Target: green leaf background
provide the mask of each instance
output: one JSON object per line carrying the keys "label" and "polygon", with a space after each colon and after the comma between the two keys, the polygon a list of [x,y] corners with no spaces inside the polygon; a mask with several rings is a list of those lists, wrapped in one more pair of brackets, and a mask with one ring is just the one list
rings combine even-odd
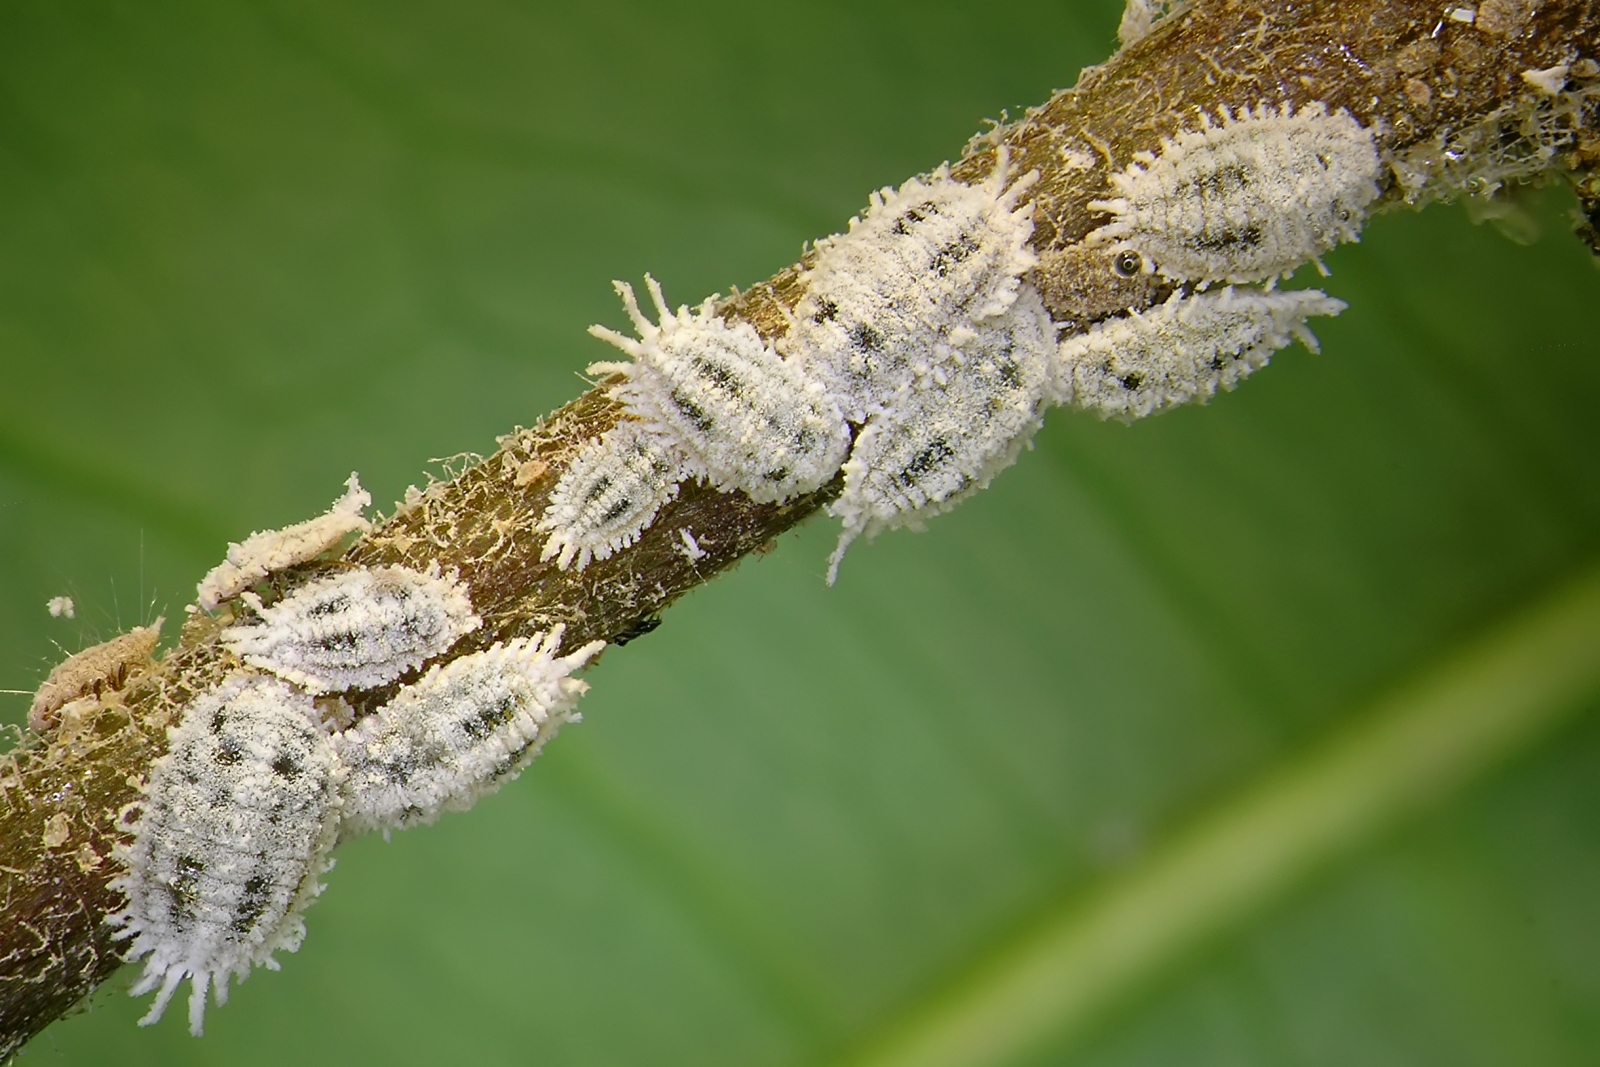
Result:
{"label": "green leaf background", "polygon": [[[1375,735],[1373,703],[1417,680],[1491,660],[1521,611],[1584,585],[1600,550],[1600,274],[1566,232],[1570,195],[1554,189],[1531,201],[1546,237],[1518,247],[1451,208],[1384,216],[1327,260],[1349,312],[1319,326],[1323,356],[1292,349],[1234,394],[1128,428],[1058,411],[1019,465],[955,515],[851,549],[836,589],[821,580],[834,529],[819,520],[675,608],[651,637],[605,656],[584,712],[527,774],[466,816],[343,849],[302,950],[244,984],[194,1041],[178,1016],[139,1031],[125,973],[24,1052],[22,1064],[496,1063],[809,1066],[885,1056],[999,988],[1061,918],[1124,904],[1203,827],[1238,828],[1240,797],[1281,815],[1299,865],[1210,922],[1195,901],[1241,868],[1225,857],[1169,878],[1145,966],[1082,968],[1089,1007],[1029,1029],[1026,1062],[1080,1065],[1556,1065],[1600,1060],[1600,722],[1590,690],[1482,744],[1446,787],[1378,805],[1357,834],[1322,844],[1280,800],[1304,786],[1334,805],[1362,796],[1367,774],[1315,777],[1329,746]],[[952,158],[984,119],[1036,103],[1113,49],[1115,3],[591,3],[148,0],[0,5],[0,687],[30,689],[58,655],[164,612],[171,621],[230,539],[325,509],[351,468],[389,501],[441,456],[493,448],[493,436],[571,399],[600,347],[583,328],[623,322],[607,283],[653,271],[677,301],[763,279],[857,211],[870,191]],[[1447,752],[1457,732],[1447,717],[1410,752]],[[48,617],[47,597],[75,596],[76,621]],[[27,698],[10,696],[0,712],[20,723]],[[978,1048],[1010,1048],[979,1026]]]}

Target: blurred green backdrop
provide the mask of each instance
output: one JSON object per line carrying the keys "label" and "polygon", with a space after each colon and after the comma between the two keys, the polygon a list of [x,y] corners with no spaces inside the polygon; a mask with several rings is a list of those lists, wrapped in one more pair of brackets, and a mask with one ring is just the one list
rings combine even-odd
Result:
{"label": "blurred green backdrop", "polygon": [[[23,1064],[303,1064],[816,1065],[851,1056],[1054,908],[1161,849],[1175,829],[1318,744],[1370,698],[1600,558],[1600,274],[1568,234],[1560,191],[1535,201],[1545,239],[1520,248],[1450,208],[1383,217],[1328,260],[1346,315],[1318,326],[1325,354],[1291,350],[1233,395],[1129,428],[1056,412],[1030,455],[956,515],[852,549],[835,590],[821,583],[834,528],[821,520],[674,609],[659,632],[605,658],[584,714],[524,777],[465,816],[343,849],[302,951],[249,981],[193,1041],[178,1012],[140,1031],[125,974],[23,1053]],[[583,334],[589,322],[622,323],[608,281],[653,271],[677,301],[765,278],[862,206],[867,192],[953,157],[984,119],[1040,101],[1112,50],[1117,3],[595,3],[234,0],[24,4],[0,3],[0,688],[31,689],[58,654],[182,606],[230,539],[324,509],[353,467],[381,501],[394,500],[438,457],[476,449],[578,393],[577,370],[609,351]],[[1600,716],[1582,714],[1397,834],[1384,837],[1162,973],[1044,1061],[1072,1065],[1544,1065],[1600,1060]],[[74,595],[78,619],[50,619],[46,598]],[[2,697],[5,721],[21,721],[27,698]]]}

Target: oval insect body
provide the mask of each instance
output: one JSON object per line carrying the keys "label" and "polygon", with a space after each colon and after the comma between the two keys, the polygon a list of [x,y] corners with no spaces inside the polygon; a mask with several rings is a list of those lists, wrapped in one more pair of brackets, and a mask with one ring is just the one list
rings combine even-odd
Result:
{"label": "oval insect body", "polygon": [[1037,176],[1032,174],[1011,182],[1003,150],[989,179],[971,186],[951,179],[945,167],[927,179],[913,179],[895,191],[876,192],[866,213],[852,221],[848,232],[819,243],[817,260],[807,279],[808,291],[796,307],[794,324],[778,347],[824,385],[848,420],[859,424],[919,378],[932,374],[949,354],[948,333],[1004,311],[1015,299],[1021,275],[1036,262],[1028,243],[1033,231],[1030,209],[1016,202]]}
{"label": "oval insect body", "polygon": [[1110,178],[1116,197],[1090,203],[1091,208],[1112,213],[1112,221],[1089,236],[1089,243],[1124,242],[1152,259],[1160,271],[1170,278],[1200,281],[1253,282],[1285,275],[1344,241],[1356,240],[1368,209],[1377,196],[1381,164],[1372,135],[1344,110],[1331,115],[1319,102],[1294,111],[1289,104],[1247,110],[1237,117],[1224,108],[1220,123],[1202,113],[1202,127],[1165,140],[1158,154],[1141,153],[1136,162]]}
{"label": "oval insect body", "polygon": [[199,1035],[209,988],[225,1003],[230,977],[244,978],[257,963],[275,969],[272,952],[297,949],[305,933],[300,911],[322,891],[318,878],[328,867],[340,810],[341,766],[328,740],[314,722],[312,698],[275,678],[237,673],[191,703],[180,724],[169,731],[170,749],[155,764],[127,854],[128,872],[113,884],[128,897],[128,906],[112,920],[123,926],[117,937],[133,937],[128,959],[149,958],[132,995],[159,991],[141,1026],[157,1021],[184,978],[191,981],[190,1029]]}
{"label": "oval insect body", "polygon": [[1219,389],[1230,389],[1251,372],[1265,365],[1272,353],[1298,339],[1314,352],[1318,344],[1305,323],[1310,316],[1338,314],[1346,305],[1315,290],[1270,292],[1229,288],[1192,295],[1176,292],[1164,304],[1120,318],[1110,319],[1060,342],[1056,389],[1056,402],[1098,412],[1103,417],[1130,420],[1184,403],[1207,400]]}
{"label": "oval insect body", "polygon": [[655,280],[646,278],[660,321],[658,326],[641,313],[630,286],[614,283],[642,339],[635,341],[598,326],[590,332],[634,356],[634,363],[599,363],[589,367],[590,373],[621,373],[629,380],[613,391],[635,415],[656,427],[682,449],[689,475],[702,477],[722,491],[741,490],[758,502],[779,502],[822,486],[836,473],[849,448],[849,430],[827,393],[769,346],[748,323],[729,324],[713,312],[711,300],[694,310],[670,311]]}
{"label": "oval insect body", "polygon": [[859,535],[873,536],[885,529],[918,524],[924,519],[947,510],[986,485],[1000,471],[1011,464],[1039,425],[1053,376],[1055,329],[1037,293],[1027,286],[1004,314],[984,320],[953,337],[959,343],[959,359],[944,367],[943,382],[930,377],[902,391],[885,411],[873,416],[858,437],[845,468],[845,489],[829,511],[845,523],[839,544],[830,562],[830,584],[848,545]]}
{"label": "oval insect body", "polygon": [[569,676],[605,646],[595,641],[566,656],[556,656],[563,630],[559,625],[548,633],[504,643],[457,659],[403,688],[392,701],[335,739],[335,744],[349,770],[341,838],[433,820],[444,810],[461,810],[516,776],[564,722],[577,718],[572,708],[588,686]]}
{"label": "oval insect body", "polygon": [[357,568],[307,583],[273,606],[262,609],[256,622],[234,624],[222,633],[222,641],[248,663],[288,679],[314,693],[366,689],[386,684],[452,646],[457,639],[481,625],[464,587],[453,578],[394,565],[375,568]]}
{"label": "oval insect body", "polygon": [[554,557],[560,570],[575,565],[580,571],[593,559],[603,559],[636,542],[663,505],[675,498],[684,473],[684,460],[672,445],[637,419],[625,419],[580,449],[558,481],[538,528],[550,532],[541,554],[541,561]]}

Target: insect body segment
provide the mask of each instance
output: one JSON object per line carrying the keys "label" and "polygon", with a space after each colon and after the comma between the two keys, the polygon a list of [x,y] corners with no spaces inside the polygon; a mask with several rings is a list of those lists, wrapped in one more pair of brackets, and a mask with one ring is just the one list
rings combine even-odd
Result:
{"label": "insect body segment", "polygon": [[183,979],[191,980],[190,1030],[200,1034],[209,987],[224,1004],[231,976],[242,979],[258,964],[275,969],[272,952],[297,948],[305,933],[299,911],[322,890],[318,878],[328,867],[339,814],[342,768],[327,738],[315,724],[312,698],[279,679],[240,673],[195,700],[170,734],[170,750],[155,764],[126,858],[128,873],[113,884],[128,896],[127,908],[112,919],[123,927],[117,936],[134,938],[127,957],[149,957],[144,973],[131,990],[135,996],[159,990],[141,1026],[157,1021]]}
{"label": "insect body segment", "polygon": [[1220,123],[1202,112],[1202,127],[1165,140],[1159,154],[1140,153],[1133,164],[1111,178],[1115,198],[1091,202],[1090,207],[1113,214],[1113,220],[1089,236],[1089,243],[1122,242],[1150,257],[1167,278],[1198,281],[1255,282],[1281,277],[1344,241],[1356,240],[1369,206],[1378,197],[1381,165],[1372,133],[1343,110],[1330,115],[1320,102],[1295,111],[1286,102],[1279,110],[1264,106],[1235,115],[1224,107]]}
{"label": "insect body segment", "polygon": [[373,688],[388,683],[445,650],[481,624],[463,586],[452,578],[396,566],[359,568],[307,583],[276,605],[262,609],[257,622],[235,624],[223,632],[222,640],[246,662],[293,682],[314,693]]}
{"label": "insect body segment", "polygon": [[573,708],[587,685],[569,676],[604,647],[604,642],[593,642],[566,656],[556,656],[564,628],[557,626],[548,633],[499,645],[432,669],[417,682],[403,688],[395,699],[334,740],[349,772],[342,837],[433,821],[445,809],[461,810],[517,775],[564,722],[576,718]]}
{"label": "insect body segment", "polygon": [[746,323],[729,324],[714,312],[710,299],[691,313],[686,307],[671,313],[654,278],[645,279],[660,319],[659,326],[642,315],[630,286],[614,283],[641,337],[638,342],[597,325],[590,332],[635,357],[632,363],[595,363],[589,373],[620,373],[629,380],[613,391],[637,417],[658,430],[682,453],[686,471],[725,491],[739,489],[758,502],[780,502],[822,486],[839,470],[850,445],[849,427],[819,383],[807,379],[795,364],[785,360]]}

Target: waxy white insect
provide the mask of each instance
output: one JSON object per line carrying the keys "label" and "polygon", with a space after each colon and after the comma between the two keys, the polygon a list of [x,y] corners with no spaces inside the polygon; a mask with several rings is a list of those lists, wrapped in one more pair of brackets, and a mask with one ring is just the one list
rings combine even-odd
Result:
{"label": "waxy white insect", "polygon": [[257,619],[239,622],[223,631],[221,640],[245,661],[317,693],[373,688],[390,682],[448,648],[481,624],[465,589],[454,577],[396,566],[357,568],[307,583],[276,604],[259,610]]}
{"label": "waxy white insect", "polygon": [[372,524],[360,514],[363,508],[371,504],[371,495],[362,489],[354,471],[346,482],[347,491],[324,515],[280,529],[253,533],[242,542],[230,544],[226,559],[207,574],[197,586],[197,602],[205,611],[213,611],[223,602],[232,599],[269,575],[315,558],[339,544],[350,532],[367,532]]}
{"label": "waxy white insect", "polygon": [[1132,420],[1178,404],[1206,400],[1219,389],[1230,389],[1251,372],[1265,365],[1273,352],[1298,339],[1315,353],[1317,341],[1305,324],[1309,316],[1339,314],[1347,305],[1316,290],[1271,292],[1231,287],[1193,295],[1176,292],[1163,304],[1119,318],[1110,319],[1060,342],[1056,402],[1098,412],[1103,417]]}
{"label": "waxy white insect", "polygon": [[680,483],[686,476],[683,459],[673,445],[639,419],[625,418],[600,437],[587,443],[572,460],[552,491],[549,503],[538,528],[551,531],[541,553],[541,561],[554,557],[560,570],[575,565],[580,571],[593,559],[603,559],[636,542],[663,505],[676,497]]}
{"label": "waxy white insect", "polygon": [[641,339],[637,341],[597,325],[589,331],[635,358],[631,363],[595,363],[588,368],[590,374],[624,374],[629,380],[612,391],[637,417],[657,427],[683,451],[686,474],[703,478],[722,491],[741,490],[757,502],[780,502],[824,485],[841,466],[850,446],[849,428],[819,383],[808,380],[794,363],[785,360],[747,323],[730,324],[714,312],[712,299],[693,310],[670,311],[655,279],[645,278],[660,321],[653,324],[640,310],[631,287],[619,281],[614,284]]}
{"label": "waxy white insect", "polygon": [[195,700],[169,734],[169,752],[155,762],[144,799],[136,805],[135,839],[125,855],[128,871],[112,884],[127,896],[127,908],[111,918],[123,928],[115,936],[133,939],[127,958],[150,957],[132,995],[159,990],[141,1025],[157,1022],[183,979],[191,981],[190,1032],[200,1035],[209,987],[225,1004],[231,977],[245,978],[255,964],[277,969],[272,952],[297,949],[305,933],[300,911],[321,892],[320,875],[332,865],[326,855],[334,843],[340,807],[342,768],[328,739],[316,725],[312,698],[281,681],[260,675],[235,674]]}
{"label": "waxy white insect", "polygon": [[1220,122],[1202,112],[1201,127],[1164,140],[1159,155],[1141,151],[1130,166],[1110,178],[1116,197],[1089,203],[1093,209],[1112,213],[1114,219],[1087,237],[1090,243],[1123,242],[1150,257],[1165,276],[1183,280],[1247,282],[1276,278],[1317,257],[1343,241],[1357,240],[1369,206],[1378,195],[1381,164],[1372,134],[1345,111],[1329,114],[1324,104],[1314,103],[1295,111],[1287,103],[1277,110],[1263,105],[1236,115],[1223,107]]}
{"label": "waxy white insect", "polygon": [[53,669],[36,692],[29,710],[28,721],[30,730],[42,734],[55,724],[59,710],[69,702],[81,697],[121,688],[131,671],[148,666],[158,641],[163,620],[158,618],[151,626],[134,628],[128,632],[74,654]]}
{"label": "waxy white insect", "polygon": [[1054,375],[1055,329],[1036,291],[1026,286],[1006,312],[952,333],[959,354],[938,376],[920,380],[902,390],[887,410],[874,416],[858,437],[845,468],[845,487],[828,511],[844,520],[840,541],[829,563],[828,582],[833,582],[844,553],[854,538],[905,525],[919,526],[925,518],[950,509],[967,496],[986,486],[996,473],[1010,465],[1038,427]]}
{"label": "waxy white insect", "polygon": [[605,646],[596,640],[563,657],[557,655],[564,627],[556,626],[547,634],[513,640],[433,668],[418,681],[402,688],[393,700],[334,740],[349,773],[341,838],[433,821],[444,810],[464,810],[480,797],[515,777],[564,722],[578,718],[572,709],[588,685],[570,676]]}
{"label": "waxy white insect", "polygon": [[954,357],[949,334],[1004,311],[1015,300],[1022,274],[1037,262],[1029,244],[1033,228],[1030,206],[1018,207],[1018,200],[1038,177],[1033,171],[1013,181],[1003,148],[987,180],[970,185],[951,179],[947,165],[926,179],[912,179],[896,190],[873,193],[868,211],[851,221],[848,232],[818,243],[818,253],[790,330],[777,347],[821,384],[848,420],[859,424],[886,408],[901,391]]}

